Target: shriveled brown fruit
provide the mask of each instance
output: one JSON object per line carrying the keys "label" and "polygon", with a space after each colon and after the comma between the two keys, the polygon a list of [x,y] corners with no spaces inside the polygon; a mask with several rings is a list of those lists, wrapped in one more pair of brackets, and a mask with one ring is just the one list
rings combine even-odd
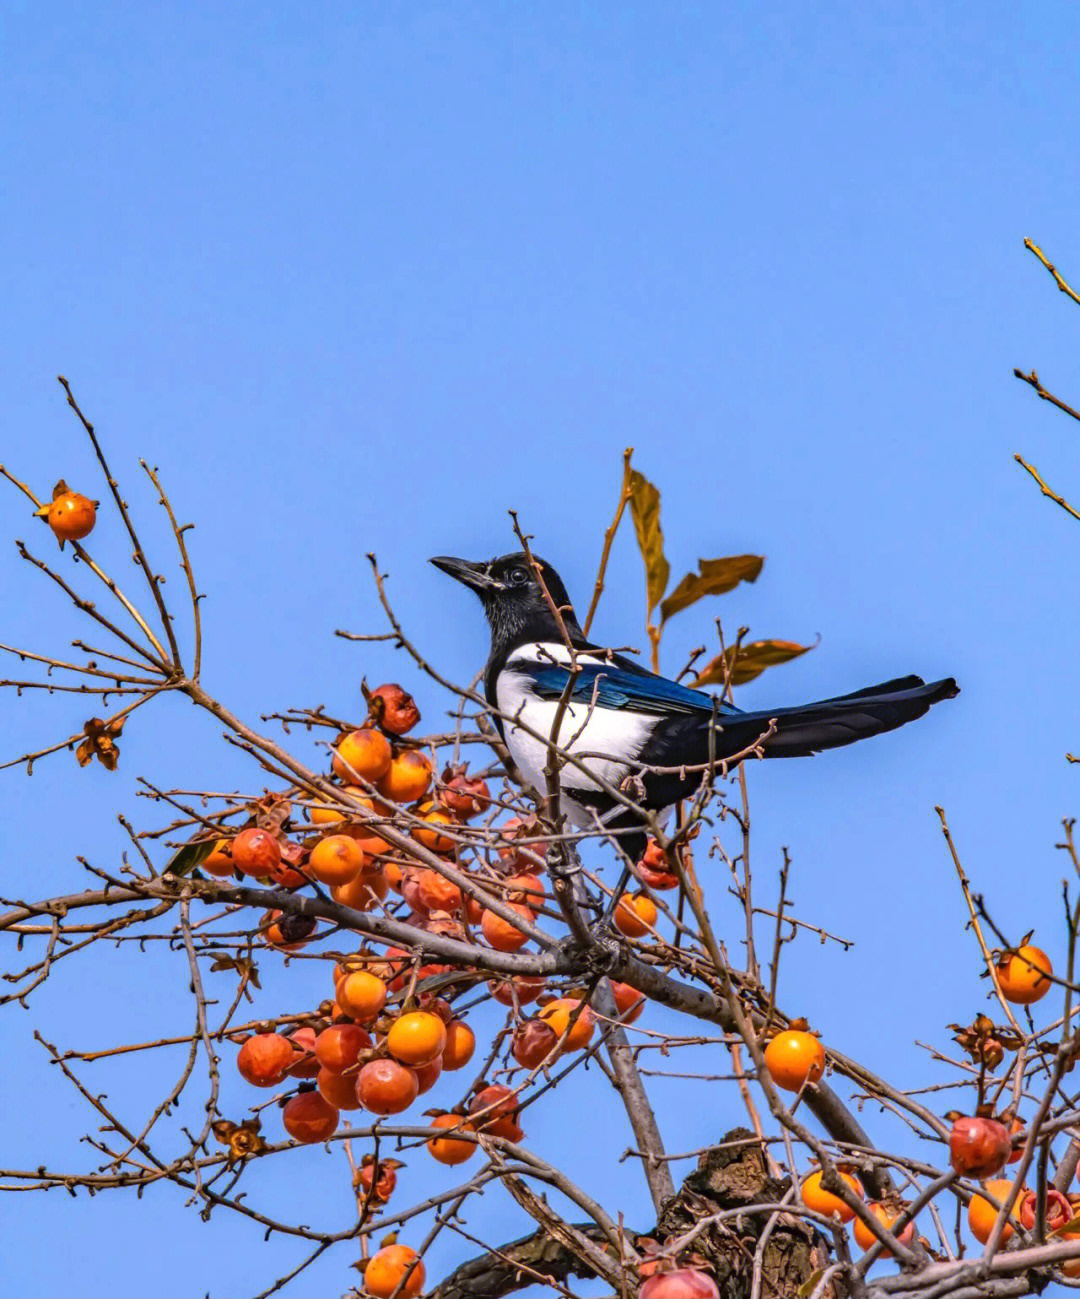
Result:
{"label": "shriveled brown fruit", "polygon": [[398,683],[388,683],[371,690],[369,696],[369,706],[372,717],[383,729],[395,735],[404,735],[418,724],[421,718],[420,712],[412,696]]}

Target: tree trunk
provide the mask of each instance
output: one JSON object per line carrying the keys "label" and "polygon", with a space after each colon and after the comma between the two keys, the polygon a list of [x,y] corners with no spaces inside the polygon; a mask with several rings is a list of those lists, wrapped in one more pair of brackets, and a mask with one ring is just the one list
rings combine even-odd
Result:
{"label": "tree trunk", "polygon": [[[724,1299],[751,1299],[755,1256],[761,1236],[772,1222],[762,1255],[761,1299],[796,1296],[801,1286],[830,1261],[826,1240],[802,1219],[773,1212],[739,1215],[707,1226],[686,1251],[707,1264]],[[778,1204],[790,1183],[770,1178],[762,1151],[751,1131],[739,1127],[727,1133],[720,1144],[705,1151],[674,1197],[665,1203],[655,1226],[644,1234],[627,1230],[631,1244],[648,1237],[663,1247],[669,1238],[680,1236],[714,1214],[755,1204]],[[588,1265],[540,1230],[463,1264],[430,1292],[429,1299],[497,1299],[520,1289],[570,1277],[595,1275]],[[577,1224],[577,1230],[601,1243],[605,1239],[595,1224]],[[628,1278],[626,1292],[633,1295],[639,1280],[634,1275]],[[829,1299],[836,1299],[837,1290],[829,1288]]]}

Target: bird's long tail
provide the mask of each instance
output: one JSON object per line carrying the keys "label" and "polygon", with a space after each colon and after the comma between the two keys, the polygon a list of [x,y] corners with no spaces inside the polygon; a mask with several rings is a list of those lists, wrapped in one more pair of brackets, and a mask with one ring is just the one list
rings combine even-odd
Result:
{"label": "bird's long tail", "polygon": [[841,746],[897,728],[924,715],[935,702],[956,696],[960,690],[952,677],[927,685],[920,677],[912,675],[869,687],[851,694],[795,707],[748,712],[722,719],[724,750],[736,751],[749,745],[766,730],[771,719],[776,719],[776,730],[763,745],[765,757],[809,756],[819,751]]}

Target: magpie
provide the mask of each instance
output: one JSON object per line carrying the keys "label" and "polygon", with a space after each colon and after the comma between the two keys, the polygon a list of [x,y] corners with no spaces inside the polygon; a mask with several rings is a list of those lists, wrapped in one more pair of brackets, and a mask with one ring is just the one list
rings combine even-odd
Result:
{"label": "magpie", "polygon": [[442,555],[429,561],[479,595],[492,633],[483,686],[496,725],[521,776],[543,797],[547,791],[548,743],[570,686],[555,741],[582,764],[562,763],[558,786],[569,820],[580,826],[601,824],[620,833],[618,842],[632,862],[640,857],[647,841],[638,816],[602,787],[601,781],[628,795],[638,807],[661,812],[698,789],[708,766],[742,754],[773,726],[761,746],[765,757],[807,756],[893,729],[924,715],[932,704],[959,694],[953,678],[928,684],[913,674],[844,695],[804,705],[744,711],[718,697],[651,673],[629,658],[588,641],[579,624],[562,581],[550,563],[516,552],[482,563]]}

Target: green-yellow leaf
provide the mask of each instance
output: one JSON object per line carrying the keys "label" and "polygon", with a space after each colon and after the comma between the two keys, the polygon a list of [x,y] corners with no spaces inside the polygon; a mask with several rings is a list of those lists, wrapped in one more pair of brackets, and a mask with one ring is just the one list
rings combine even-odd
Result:
{"label": "green-yellow leaf", "polygon": [[793,660],[815,647],[781,640],[764,640],[729,648],[709,662],[692,683],[694,687],[716,684],[724,684],[730,677],[731,685],[740,685],[756,679],[765,669]]}
{"label": "green-yellow leaf", "polygon": [[183,845],[175,852],[166,865],[165,870],[177,876],[183,876],[189,873],[210,855],[219,841],[217,838],[199,840]]}
{"label": "green-yellow leaf", "polygon": [[812,1295],[818,1283],[825,1274],[825,1269],[817,1269],[812,1274],[798,1289],[797,1294],[800,1299],[807,1299],[808,1296]]}
{"label": "green-yellow leaf", "polygon": [[1075,1234],[1080,1234],[1080,1217],[1074,1217],[1059,1227],[1049,1234],[1051,1238]]}
{"label": "green-yellow leaf", "polygon": [[665,621],[676,613],[688,607],[704,596],[723,594],[732,590],[742,581],[754,582],[760,573],[764,562],[763,557],[751,555],[741,555],[708,560],[698,559],[698,574],[687,573],[674,590],[661,604],[661,617]]}
{"label": "green-yellow leaf", "polygon": [[653,611],[662,599],[670,576],[670,566],[664,554],[664,542],[660,519],[660,491],[636,470],[631,470],[629,503],[638,543],[646,568],[648,616],[651,621]]}

